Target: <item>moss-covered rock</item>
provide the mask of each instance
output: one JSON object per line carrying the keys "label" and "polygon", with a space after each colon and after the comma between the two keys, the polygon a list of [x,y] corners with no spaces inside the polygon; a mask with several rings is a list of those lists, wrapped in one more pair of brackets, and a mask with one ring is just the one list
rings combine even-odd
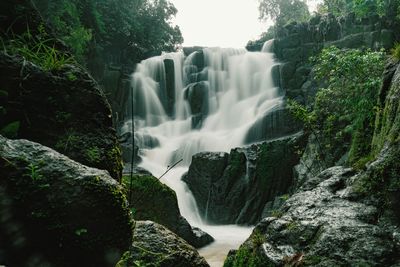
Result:
{"label": "moss-covered rock", "polygon": [[360,175],[355,174],[354,170],[341,167],[334,167],[327,170],[310,180],[296,193],[287,200],[280,212],[273,217],[265,218],[258,224],[249,239],[235,252],[231,252],[225,263],[225,267],[233,266],[238,267],[252,266],[256,267],[275,266],[395,266],[400,263],[398,240],[399,233],[397,225],[389,220],[387,216],[383,216],[378,207],[370,201],[366,201],[354,191],[354,183],[360,179]]}
{"label": "moss-covered rock", "polygon": [[[7,126],[9,130],[2,133],[14,138],[25,138],[48,146],[85,165],[107,170],[113,178],[120,180],[122,171],[121,154],[114,129],[112,123],[111,110],[105,96],[91,76],[81,67],[72,65],[75,61],[69,52],[67,47],[52,34],[52,29],[46,25],[32,1],[26,0],[18,1],[1,1],[0,6],[0,24],[1,28],[0,37],[6,46],[0,54],[0,75],[2,96],[7,94],[6,102],[2,99],[0,104],[1,108],[0,130]],[[19,127],[9,128],[17,123]],[[38,53],[40,47],[46,47]]]}
{"label": "moss-covered rock", "polygon": [[288,193],[293,181],[293,168],[298,162],[305,145],[306,138],[301,132],[294,135],[256,144],[243,148],[236,148],[231,150],[230,154],[205,152],[194,155],[188,173],[183,178],[195,197],[200,212],[204,218],[214,223],[233,223],[250,224],[257,223],[262,217],[265,205],[276,197]]}
{"label": "moss-covered rock", "polygon": [[141,221],[136,223],[133,239],[133,243],[130,251],[126,253],[116,267],[134,267],[138,266],[145,267],[207,267],[209,266],[202,256],[200,256],[196,250],[176,235],[164,227],[151,221]]}
{"label": "moss-covered rock", "polygon": [[[214,240],[211,236],[197,228],[194,228],[181,216],[175,192],[167,186],[163,184],[156,178],[150,175],[136,174],[132,176],[132,191],[131,204],[133,215],[136,220],[151,220],[164,226],[188,242],[188,243],[197,248],[202,247],[210,243]],[[130,176],[123,176],[123,182],[126,193],[129,195],[131,184]]]}
{"label": "moss-covered rock", "polygon": [[[2,87],[8,94],[8,101],[5,106],[7,113],[4,120],[0,123],[0,127],[14,121],[18,121],[20,126],[16,137],[28,139],[50,147],[85,165],[107,170],[113,178],[120,180],[122,170],[121,155],[115,131],[112,126],[111,111],[106,99],[94,80],[84,71],[80,68],[68,65],[57,71],[46,71],[22,58],[9,56],[1,52],[0,57],[0,79],[2,83]],[[75,79],[70,79],[72,74]]]}
{"label": "moss-covered rock", "polygon": [[1,263],[10,266],[114,266],[123,252],[127,250],[131,244],[133,225],[129,209],[121,186],[104,171],[84,166],[42,145],[24,140],[9,140],[0,136],[0,253]]}

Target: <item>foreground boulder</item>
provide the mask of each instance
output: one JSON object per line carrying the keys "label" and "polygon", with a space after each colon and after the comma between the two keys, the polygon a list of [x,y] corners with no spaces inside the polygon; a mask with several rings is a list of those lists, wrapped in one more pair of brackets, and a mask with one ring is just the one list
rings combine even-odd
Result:
{"label": "foreground boulder", "polygon": [[361,179],[360,175],[355,175],[353,170],[340,167],[334,167],[327,170],[305,183],[302,188],[285,203],[280,213],[273,217],[265,218],[257,225],[250,238],[235,252],[231,252],[225,263],[224,267],[237,266],[290,266],[392,266],[400,263],[400,233],[398,227],[390,220],[391,216],[383,216],[378,208],[369,201],[362,199],[352,184]]}
{"label": "foreground boulder", "polygon": [[[94,80],[82,69],[69,64],[59,70],[45,71],[40,67],[26,61],[22,58],[10,56],[0,52],[0,78],[2,82],[0,90],[7,95],[7,100],[2,105],[6,112],[0,123],[0,129],[10,129],[4,133],[13,138],[25,138],[50,147],[87,166],[107,170],[113,178],[120,180],[122,173],[121,153],[119,147],[116,133],[112,126],[111,109],[105,97]],[[9,127],[14,125],[19,127]]]}
{"label": "foreground boulder", "polygon": [[116,266],[117,267],[133,267],[137,266],[148,267],[153,267],[157,266],[164,267],[207,267],[209,266],[203,257],[201,257],[195,249],[173,233],[164,227],[151,221],[137,221],[133,238],[133,244],[129,252],[128,251]]}
{"label": "foreground boulder", "polygon": [[[181,217],[177,199],[176,193],[170,188],[162,183],[156,178],[148,174],[135,174],[132,178],[132,197],[131,204],[133,211],[133,215],[136,220],[151,220],[164,226],[182,238],[194,247],[199,248],[209,244],[215,240],[211,236],[197,228],[191,226],[184,217]],[[130,184],[130,177],[125,175],[123,180],[127,191],[129,192]]]}
{"label": "foreground boulder", "polygon": [[8,140],[0,135],[0,263],[9,266],[55,266],[59,267],[76,266],[114,266],[121,256],[131,245],[133,226],[126,199],[123,194],[121,186],[104,171],[84,166],[42,145],[25,140]]}
{"label": "foreground boulder", "polygon": [[266,205],[277,197],[288,192],[293,182],[293,168],[299,161],[299,152],[305,147],[305,138],[301,132],[292,136],[253,145],[243,148],[238,148],[231,150],[230,154],[224,153],[215,153],[207,152],[196,154],[193,158],[188,172],[183,178],[195,197],[201,215],[209,221],[214,223],[229,224],[233,223],[248,224],[255,224],[261,219]]}

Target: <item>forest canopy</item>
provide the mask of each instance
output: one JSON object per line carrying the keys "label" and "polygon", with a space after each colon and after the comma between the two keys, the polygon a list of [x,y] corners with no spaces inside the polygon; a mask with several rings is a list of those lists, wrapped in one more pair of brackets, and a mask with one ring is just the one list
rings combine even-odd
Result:
{"label": "forest canopy", "polygon": [[33,0],[42,15],[53,28],[57,36],[65,42],[72,50],[76,58],[82,63],[87,56],[88,50],[94,47],[97,49],[117,50],[129,49],[133,50],[136,55],[137,59],[143,59],[148,53],[158,53],[162,51],[174,51],[183,40],[179,27],[172,24],[172,20],[178,10],[167,0]]}

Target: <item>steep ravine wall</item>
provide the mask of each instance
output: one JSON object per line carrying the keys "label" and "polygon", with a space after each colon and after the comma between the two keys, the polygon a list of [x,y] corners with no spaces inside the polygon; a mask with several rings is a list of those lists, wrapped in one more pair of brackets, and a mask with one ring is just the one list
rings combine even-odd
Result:
{"label": "steep ravine wall", "polygon": [[353,14],[343,18],[337,18],[332,15],[321,16],[317,15],[312,18],[308,23],[293,23],[278,29],[274,43],[274,51],[279,61],[282,62],[279,72],[279,79],[281,88],[286,92],[286,96],[297,100],[306,104],[312,102],[317,89],[317,85],[312,78],[310,57],[316,56],[324,47],[335,46],[339,48],[369,48],[375,50],[391,48],[395,40],[398,40],[400,35],[400,27],[394,22],[388,19],[375,16],[363,19],[356,19]]}

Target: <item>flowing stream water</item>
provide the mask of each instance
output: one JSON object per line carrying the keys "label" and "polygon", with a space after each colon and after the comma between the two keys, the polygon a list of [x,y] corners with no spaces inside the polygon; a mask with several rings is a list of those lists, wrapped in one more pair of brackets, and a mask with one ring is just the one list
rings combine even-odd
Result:
{"label": "flowing stream water", "polygon": [[[167,168],[179,159],[184,161],[169,172],[160,180],[176,192],[181,213],[189,222],[193,226],[198,227],[207,232],[215,238],[215,242],[199,251],[201,255],[205,257],[211,266],[221,266],[229,250],[238,248],[241,243],[249,237],[252,227],[248,226],[228,225],[215,225],[200,217],[195,200],[187,186],[181,179],[182,175],[187,172],[193,155],[203,151],[229,152],[232,148],[243,146],[245,137],[250,127],[267,113],[282,103],[282,98],[278,89],[273,85],[271,70],[275,63],[273,54],[269,52],[270,42],[266,42],[262,52],[249,52],[243,49],[204,48],[202,52],[205,68],[198,74],[205,77],[202,82],[206,85],[207,97],[206,102],[202,105],[207,107],[207,116],[203,118],[203,122],[200,127],[193,128],[191,107],[185,97],[185,90],[190,90],[191,84],[188,70],[195,68],[194,53],[185,58],[182,52],[165,54],[142,61],[137,67],[132,76],[132,89],[126,110],[127,115],[132,108],[134,112],[135,137],[139,147],[142,160],[139,166],[151,172],[154,176],[159,177],[165,172]],[[168,94],[167,87],[168,79],[165,64],[166,60],[173,61],[174,79],[173,105],[168,106]],[[122,128],[122,133],[131,131],[131,121],[127,120]],[[158,145],[148,145],[150,140]]]}

